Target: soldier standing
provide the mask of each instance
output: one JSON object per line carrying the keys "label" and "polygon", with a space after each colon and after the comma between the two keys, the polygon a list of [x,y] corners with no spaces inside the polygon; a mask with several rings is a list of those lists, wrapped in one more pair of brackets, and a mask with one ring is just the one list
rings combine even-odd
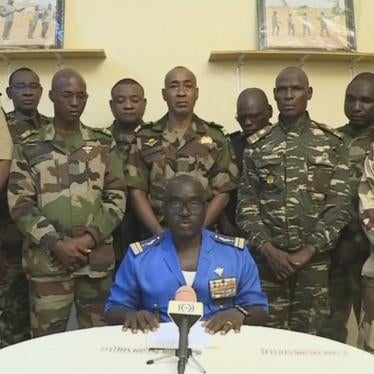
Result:
{"label": "soldier standing", "polygon": [[114,262],[111,233],[122,219],[125,207],[125,186],[121,161],[116,151],[115,143],[108,130],[88,128],[79,121],[88,97],[84,79],[75,70],[63,69],[54,75],[49,96],[54,105],[55,118],[37,133],[30,132],[22,137],[23,142],[15,147],[9,180],[8,193],[10,213],[25,237],[23,248],[23,266],[29,281],[31,325],[34,337],[65,331],[73,301],[77,310],[78,326],[82,328],[103,325],[103,307],[111,285]]}
{"label": "soldier standing", "polygon": [[374,353],[374,142],[371,146],[371,151],[365,161],[363,177],[359,186],[360,210],[365,231],[371,243],[370,252],[370,256],[365,263],[362,270],[363,282],[362,314],[360,320],[358,346],[369,352]]}
{"label": "soldier standing", "polygon": [[[268,101],[265,93],[260,88],[247,88],[240,93],[237,100],[237,113],[236,118],[242,130],[230,134],[230,139],[236,156],[236,160],[240,176],[242,173],[242,166],[244,149],[247,143],[247,138],[266,126],[271,126],[268,121],[272,116],[272,108]],[[235,221],[236,217],[237,195],[237,190],[230,191],[230,199],[225,209],[225,213],[221,215],[219,224],[221,233],[233,236],[239,236],[243,235],[237,227]]]}
{"label": "soldier standing", "polygon": [[358,322],[361,308],[361,269],[369,253],[369,243],[361,225],[358,209],[358,189],[363,172],[365,158],[370,149],[370,145],[374,140],[374,74],[365,72],[358,75],[351,81],[346,90],[345,99],[345,114],[349,120],[348,124],[338,129],[344,134],[348,150],[348,156],[350,172],[349,180],[353,196],[353,219],[342,231],[338,242],[332,254],[332,261],[329,273],[329,290],[330,314],[324,323],[319,334],[325,337],[346,343],[348,332],[346,326],[351,312],[352,306]]}
{"label": "soldier standing", "polygon": [[137,133],[136,143],[132,146],[127,166],[128,186],[132,188],[131,193],[138,215],[148,230],[154,234],[162,232],[165,224],[162,210],[164,190],[168,180],[177,174],[187,173],[197,178],[207,191],[209,202],[204,224],[207,228],[213,225],[229,200],[229,192],[237,187],[238,170],[234,162],[230,143],[224,134],[221,126],[213,123],[208,123],[195,115],[193,111],[198,95],[198,89],[195,75],[185,67],[176,67],[165,75],[165,86],[162,92],[163,98],[167,103],[169,111],[165,116],[156,122],[144,125]]}
{"label": "soldier standing", "polygon": [[[115,119],[110,129],[115,140],[121,157],[123,161],[123,169],[126,167],[131,145],[135,138],[135,132],[143,123],[143,117],[146,106],[146,100],[143,87],[136,81],[130,78],[126,78],[119,81],[112,87],[110,104],[111,110]],[[128,246],[133,242],[140,241],[143,237],[142,223],[139,219],[129,199],[127,203],[125,215],[121,223],[113,232],[114,246],[117,267],[118,267]]]}
{"label": "soldier standing", "polygon": [[[0,238],[3,248],[3,259],[4,275],[0,287],[1,310],[0,325],[0,336],[4,346],[20,342],[30,337],[30,325],[28,291],[28,284],[22,268],[22,235],[14,222],[10,217],[6,191],[3,191],[0,196]],[[37,108],[42,94],[42,88],[37,74],[29,68],[24,67],[14,71],[9,78],[9,85],[6,90],[8,96],[12,101],[15,109],[7,114],[7,125],[14,144],[20,143],[23,135],[38,130],[50,122],[49,118],[39,113]]]}
{"label": "soldier standing", "polygon": [[[0,239],[0,349],[6,345],[10,344],[10,340],[13,335],[13,331],[9,332],[9,321],[5,312],[9,304],[7,295],[8,289],[8,282],[6,269],[4,249],[2,241]],[[7,128],[5,116],[2,108],[0,108],[0,130],[1,134],[0,141],[0,193],[2,193],[6,187],[8,179],[13,144],[12,143],[8,128]]]}
{"label": "soldier standing", "polygon": [[279,121],[275,126],[260,130],[253,139],[244,156],[244,168],[238,194],[238,213],[237,222],[240,229],[249,234],[249,242],[257,254],[264,291],[269,296],[270,310],[270,326],[275,327],[316,334],[321,317],[328,314],[328,299],[327,295],[329,251],[335,243],[341,230],[351,219],[351,194],[347,181],[349,173],[343,141],[339,133],[310,119],[306,109],[308,100],[312,98],[312,91],[305,73],[296,67],[287,67],[277,76],[274,93],[280,114]]}

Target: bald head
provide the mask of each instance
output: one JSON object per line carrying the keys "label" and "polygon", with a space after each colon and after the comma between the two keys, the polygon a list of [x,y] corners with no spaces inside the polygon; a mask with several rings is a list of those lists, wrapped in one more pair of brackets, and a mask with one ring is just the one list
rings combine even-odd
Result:
{"label": "bald head", "polygon": [[258,88],[248,88],[241,92],[237,100],[237,119],[246,137],[249,136],[265,126],[269,123],[269,120],[272,116],[272,108],[269,104],[265,92]]}
{"label": "bald head", "polygon": [[64,69],[57,72],[52,79],[52,84],[49,96],[54,105],[55,119],[55,124],[59,123],[69,127],[76,127],[79,125],[80,117],[84,110],[88,96],[86,90],[86,83],[82,76],[74,70],[70,69]]}
{"label": "bald head", "polygon": [[290,66],[285,68],[277,75],[276,82],[276,87],[278,82],[286,77],[286,78],[291,77],[296,77],[299,79],[300,83],[306,86],[307,88],[309,85],[309,80],[305,72],[301,69],[295,66]]}
{"label": "bald head", "polygon": [[82,84],[86,87],[86,85],[85,81],[81,75],[76,71],[72,69],[64,69],[60,70],[56,73],[55,74],[52,79],[51,90],[53,91],[59,88],[61,81],[64,81],[75,80]]}
{"label": "bald head", "polygon": [[162,91],[162,95],[168,106],[170,124],[174,123],[172,119],[185,120],[192,117],[194,108],[199,92],[196,83],[196,77],[190,70],[182,66],[177,66],[171,70],[166,74],[164,83],[165,85]]}
{"label": "bald head", "polygon": [[196,77],[192,71],[191,71],[187,68],[183,66],[177,66],[172,69],[165,75],[164,82],[164,87],[166,87],[169,85],[171,80],[173,79],[176,74],[177,73],[181,73],[188,77],[190,77],[189,78],[195,87],[196,87],[197,83],[197,81]]}
{"label": "bald head", "polygon": [[369,72],[365,72],[356,76],[349,84],[346,90],[345,99],[344,110],[350,125],[357,128],[361,128],[374,126],[374,74]]}
{"label": "bald head", "polygon": [[288,125],[295,123],[299,123],[304,121],[307,115],[306,113],[307,103],[311,98],[313,91],[309,84],[308,78],[304,71],[299,68],[294,66],[290,66],[282,70],[278,75],[275,82],[274,94],[274,98],[276,102],[283,121]]}
{"label": "bald head", "polygon": [[187,186],[195,191],[197,196],[200,196],[202,201],[206,200],[204,187],[199,180],[192,176],[188,174],[182,174],[176,176],[169,180],[167,184],[165,189],[164,198],[165,202],[172,197],[175,192],[179,192],[183,189],[182,186]]}

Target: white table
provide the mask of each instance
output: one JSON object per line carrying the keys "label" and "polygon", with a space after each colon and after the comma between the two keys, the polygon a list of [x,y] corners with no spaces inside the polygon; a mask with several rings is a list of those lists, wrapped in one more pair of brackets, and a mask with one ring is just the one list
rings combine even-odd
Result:
{"label": "white table", "polygon": [[[260,327],[243,327],[240,334],[229,333],[225,336],[215,335],[214,340],[215,348],[207,348],[196,358],[206,369],[208,374],[217,374],[221,373],[234,374],[248,373],[269,374],[283,373],[290,374],[335,374],[374,373],[374,356],[353,347],[326,339],[299,333]],[[68,332],[35,339],[0,350],[0,374],[117,374],[176,373],[177,357],[172,357],[151,365],[146,365],[146,361],[151,358],[156,358],[166,353],[149,351],[146,347],[147,338],[143,333],[134,334],[122,332],[120,326],[113,326]],[[185,374],[198,373],[190,360]]]}

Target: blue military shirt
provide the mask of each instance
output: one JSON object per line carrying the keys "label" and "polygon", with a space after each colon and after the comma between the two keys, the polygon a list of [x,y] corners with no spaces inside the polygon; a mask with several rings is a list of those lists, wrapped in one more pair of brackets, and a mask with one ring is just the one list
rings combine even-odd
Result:
{"label": "blue military shirt", "polygon": [[[123,308],[137,311],[143,309],[159,313],[162,322],[170,321],[167,311],[169,301],[174,299],[177,289],[186,284],[182,271],[176,248],[170,231],[142,242],[132,244],[117,273],[105,310],[107,312],[113,308]],[[197,295],[197,300],[204,304],[204,314],[203,319],[210,319],[216,312],[239,305],[243,307],[256,306],[262,306],[267,312],[268,304],[267,299],[261,289],[257,267],[248,250],[238,249],[236,239],[216,234],[207,230],[202,230],[202,241],[196,276],[192,286]],[[209,280],[235,277],[237,286],[236,296],[222,304],[217,303],[211,298]]]}

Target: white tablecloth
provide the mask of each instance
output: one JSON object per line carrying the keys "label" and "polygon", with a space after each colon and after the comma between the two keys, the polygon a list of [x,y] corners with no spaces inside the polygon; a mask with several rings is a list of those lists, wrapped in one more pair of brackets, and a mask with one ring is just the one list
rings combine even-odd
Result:
{"label": "white tablecloth", "polygon": [[[231,374],[251,373],[262,374],[275,374],[279,373],[292,374],[336,374],[374,373],[374,356],[353,347],[326,339],[299,333],[260,327],[243,327],[240,334],[229,333],[225,336],[215,335],[214,340],[215,348],[206,348],[196,357],[210,374],[226,373]],[[35,339],[0,350],[0,374],[117,374],[176,373],[177,357],[172,357],[151,365],[145,365],[148,359],[159,357],[166,353],[161,350],[157,352],[149,351],[146,347],[147,338],[143,333],[134,334],[122,331],[120,326],[113,326],[68,332]],[[198,373],[190,359],[185,374]]]}

